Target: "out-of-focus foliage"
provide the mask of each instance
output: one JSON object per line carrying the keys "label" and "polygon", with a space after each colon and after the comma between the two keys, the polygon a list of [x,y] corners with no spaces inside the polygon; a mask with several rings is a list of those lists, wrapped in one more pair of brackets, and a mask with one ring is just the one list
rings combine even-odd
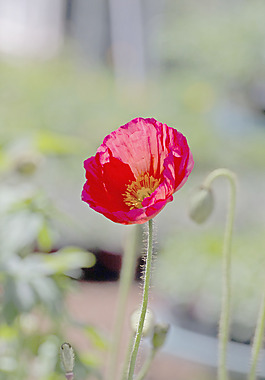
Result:
{"label": "out-of-focus foliage", "polygon": [[[155,280],[158,287],[172,300],[172,304],[190,311],[194,319],[199,323],[210,326],[216,326],[219,320],[221,301],[221,282],[223,234],[209,227],[206,229],[177,233],[168,240],[159,254],[156,269]],[[232,302],[233,306],[232,317],[232,337],[239,340],[249,340],[252,335],[256,322],[259,305],[264,282],[264,267],[265,263],[264,250],[264,231],[253,230],[242,233],[236,233],[233,239],[232,250]],[[236,327],[243,326],[240,330],[241,337]]]}
{"label": "out-of-focus foliage", "polygon": [[[117,91],[114,80],[107,69],[101,68],[93,71],[68,57],[57,61],[21,66],[9,66],[1,63],[1,75],[0,133],[2,149],[0,155],[0,166],[7,143],[22,136],[30,138],[38,151],[50,154],[74,153],[79,160],[93,154],[105,135],[136,116],[148,117],[152,116],[182,131],[188,138],[197,163],[197,168],[205,169],[232,164],[232,170],[246,166],[265,167],[262,158],[264,140],[264,122],[263,106],[257,99],[265,75],[257,65],[263,66],[258,54],[262,50],[260,32],[255,29],[255,23],[247,23],[249,29],[253,24],[253,31],[243,38],[239,37],[234,40],[243,44],[242,57],[228,54],[219,59],[217,55],[202,49],[203,44],[222,54],[226,46],[230,46],[231,40],[224,16],[214,13],[206,22],[194,12],[187,10],[170,14],[178,20],[167,23],[168,32],[162,35],[163,54],[160,75],[156,77],[151,74],[144,85],[133,88],[129,86]],[[236,24],[240,23],[240,30],[245,27],[246,12],[240,11],[236,18]],[[238,71],[234,68],[235,62],[234,56],[246,67]],[[77,171],[72,170],[70,174],[73,178],[77,178]],[[231,28],[237,28],[229,15]],[[210,31],[218,27],[219,32],[214,34]],[[251,61],[246,64],[246,57],[251,57]],[[226,44],[217,39],[226,38]],[[255,47],[255,52],[249,51]]]}
{"label": "out-of-focus foliage", "polygon": [[[93,255],[73,247],[50,254],[51,249],[60,247],[67,236],[61,237],[56,227],[58,220],[66,226],[68,219],[57,210],[65,208],[76,220],[80,220],[78,207],[84,175],[81,162],[95,152],[105,135],[135,117],[153,117],[178,129],[187,136],[196,163],[190,182],[198,172],[205,172],[217,167],[227,166],[244,177],[251,175],[249,186],[255,187],[254,175],[264,175],[265,117],[264,24],[265,4],[262,0],[224,1],[175,1],[167,0],[161,16],[161,32],[155,40],[154,53],[160,55],[157,71],[148,70],[148,78],[144,84],[117,88],[110,65],[91,69],[89,65],[70,55],[64,54],[56,60],[43,62],[0,62],[0,284],[0,380],[29,379],[29,374],[43,380],[63,380],[57,360],[58,347],[66,338],[62,334],[62,324],[67,316],[67,311],[63,309],[63,299],[74,284],[64,273],[78,279],[79,267],[94,265]],[[157,260],[156,284],[176,302],[191,306],[198,318],[216,322],[219,313],[222,235],[214,229],[206,232],[187,228],[187,233],[182,231],[163,243],[162,251]],[[264,245],[262,233],[245,225],[243,232],[235,236],[233,247],[234,303],[234,321],[254,326],[257,311],[258,295],[256,291],[263,277],[261,270],[264,265]],[[98,360],[93,353],[77,353],[76,377],[82,379],[92,370],[97,374]],[[98,350],[105,350],[105,341],[92,326],[76,324]],[[175,214],[165,228],[172,233],[176,221],[182,222],[177,203]],[[92,224],[83,224],[84,234],[90,238],[89,229],[95,235]],[[48,196],[57,202],[55,208]]]}
{"label": "out-of-focus foliage", "polygon": [[223,88],[237,81],[241,86],[258,75],[264,75],[264,56],[263,52],[265,33],[263,25],[263,14],[265,10],[264,1],[256,0],[251,3],[247,1],[223,3],[214,0],[209,8],[207,0],[197,3],[191,0],[184,2],[170,2],[171,12],[168,12],[168,22],[165,27],[166,31],[161,37],[164,58],[172,64],[177,63],[179,69],[187,72],[192,68],[197,72],[209,78],[216,79]]}
{"label": "out-of-focus foliage", "polygon": [[[82,267],[92,267],[95,263],[95,258],[93,254],[78,247],[68,246],[58,249],[57,245],[59,233],[56,229],[55,219],[62,216],[51,202],[45,193],[30,181],[32,176],[38,168],[38,164],[30,159],[26,164],[21,159],[14,165],[15,161],[7,160],[9,164],[2,173],[0,192],[0,306],[0,380],[12,379],[25,380],[31,378],[59,380],[64,378],[59,365],[58,351],[60,346],[65,339],[65,326],[70,325],[85,331],[89,330],[93,336],[92,343],[101,349],[105,348],[103,339],[93,326],[82,325],[73,320],[65,306],[64,300],[67,294],[75,285],[73,281],[69,276],[76,278],[80,277]],[[96,373],[99,360],[96,356],[88,362],[77,353],[76,374],[84,379],[91,371]],[[55,150],[66,151],[65,147],[59,148],[59,142]]]}

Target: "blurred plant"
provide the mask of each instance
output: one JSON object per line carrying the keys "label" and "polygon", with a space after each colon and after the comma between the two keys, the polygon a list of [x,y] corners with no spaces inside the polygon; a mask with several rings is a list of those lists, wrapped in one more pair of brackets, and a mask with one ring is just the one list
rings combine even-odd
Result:
{"label": "blurred plant", "polygon": [[[61,216],[56,208],[43,191],[38,188],[30,179],[38,169],[40,154],[17,156],[12,163],[8,159],[6,168],[3,172],[0,190],[0,325],[0,380],[12,379],[23,380],[31,378],[50,380],[63,380],[58,359],[58,347],[64,338],[64,324],[71,324],[83,331],[90,330],[90,334],[94,334],[94,342],[99,342],[101,338],[97,338],[97,332],[93,326],[82,325],[72,320],[64,305],[65,298],[69,290],[73,288],[74,284],[70,277],[79,278],[82,267],[92,267],[95,263],[95,258],[93,254],[78,247],[68,246],[57,249],[58,234],[55,221]],[[90,363],[77,353],[76,370],[77,375],[85,376],[92,371],[96,372],[97,362],[91,358]]]}
{"label": "blurred plant", "polygon": [[253,343],[251,359],[251,365],[249,377],[249,380],[255,380],[257,376],[257,365],[261,349],[264,341],[265,329],[265,291],[264,289],[262,296],[262,298],[259,312],[258,317],[256,328],[254,336]]}
{"label": "blurred plant", "polygon": [[[169,328],[169,324],[164,324],[156,322],[156,317],[151,309],[147,309],[144,321],[142,337],[145,341],[149,341],[149,350],[147,356],[135,378],[137,380],[143,380],[146,376],[149,370],[157,352],[161,349],[165,342],[168,332]],[[137,332],[137,325],[140,317],[141,309],[137,309],[132,313],[131,318],[131,336],[129,342],[126,356],[124,362],[125,364],[122,373],[121,379],[126,380],[128,375],[128,371],[127,364],[129,361],[134,342]]]}
{"label": "blurred plant", "polygon": [[229,340],[231,312],[231,253],[232,235],[234,222],[236,198],[236,183],[235,174],[229,170],[221,168],[215,170],[208,175],[204,181],[199,191],[193,199],[193,201],[190,215],[194,221],[201,223],[209,217],[213,208],[213,199],[211,191],[212,182],[219,177],[224,177],[229,180],[230,188],[230,195],[229,206],[227,214],[227,220],[225,229],[223,249],[222,278],[222,300],[221,313],[219,325],[219,354],[218,377],[219,380],[228,380],[228,374],[226,361],[227,359],[227,345]]}
{"label": "blurred plant", "polygon": [[146,376],[148,372],[156,354],[162,347],[164,345],[169,329],[169,324],[155,324],[154,328],[153,329],[152,339],[151,343],[152,343],[150,352],[140,371],[136,376],[136,380],[143,380]]}
{"label": "blurred plant", "polygon": [[[262,249],[264,238],[262,231],[260,238],[257,232],[251,234],[238,237],[234,245],[233,279],[231,275],[231,242],[235,209],[236,186],[234,173],[227,169],[217,169],[209,174],[201,186],[193,195],[190,205],[190,216],[196,223],[203,223],[209,218],[214,206],[214,200],[212,192],[212,182],[219,177],[227,178],[231,186],[230,197],[223,247],[223,268],[221,316],[219,324],[219,358],[218,379],[228,379],[228,371],[226,363],[226,355],[227,346],[230,335],[230,319],[234,325],[242,326],[242,331],[236,334],[232,326],[232,338],[241,342],[249,342],[256,326],[252,350],[252,360],[249,379],[253,380],[257,377],[256,368],[264,336],[265,322],[265,303],[264,293],[262,298],[257,323],[256,318],[258,290],[264,288],[264,256]],[[185,242],[188,237],[183,237],[184,246],[179,237],[175,239],[165,247],[164,256],[159,265],[159,275],[165,279],[164,288],[177,298],[182,306],[190,299],[192,304],[188,305],[187,309],[192,310],[190,316],[195,317],[199,326],[207,325],[215,331],[219,312],[219,286],[216,288],[216,279],[219,275],[221,244],[221,238],[214,235],[212,230],[207,234],[200,233],[200,238],[193,233],[193,242],[187,246]],[[170,275],[170,267],[179,267],[184,276],[174,271],[174,281],[168,279]],[[185,282],[186,270],[190,271],[190,281]],[[233,305],[231,301],[231,284],[236,285],[233,290]],[[178,246],[178,255],[176,255],[176,242]],[[185,283],[185,288],[181,285]],[[196,270],[192,271],[193,266]],[[174,255],[175,261],[172,261]],[[165,263],[169,260],[169,264]]]}

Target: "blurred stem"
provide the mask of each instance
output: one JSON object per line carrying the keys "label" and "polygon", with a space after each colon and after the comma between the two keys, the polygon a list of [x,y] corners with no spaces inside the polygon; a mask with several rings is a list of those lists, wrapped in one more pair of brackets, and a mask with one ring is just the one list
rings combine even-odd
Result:
{"label": "blurred stem", "polygon": [[204,182],[203,187],[210,188],[212,181],[218,177],[223,176],[229,180],[230,186],[230,195],[228,212],[224,236],[223,253],[223,267],[222,296],[221,315],[219,325],[219,352],[218,375],[218,380],[228,380],[228,372],[226,367],[227,357],[227,347],[229,339],[230,318],[231,306],[231,244],[235,212],[236,196],[236,178],[234,173],[227,169],[217,169],[210,173]]}
{"label": "blurred stem", "polygon": [[74,380],[74,376],[73,372],[69,373],[66,373],[65,376],[66,380]]}
{"label": "blurred stem", "polygon": [[143,380],[147,374],[155,356],[157,351],[157,349],[153,348],[152,349],[149,354],[149,355],[146,360],[138,374],[135,379],[136,380]]}
{"label": "blurred stem", "polygon": [[125,316],[126,306],[129,290],[135,273],[136,261],[136,255],[137,235],[139,226],[138,225],[131,227],[132,229],[131,234],[129,235],[124,254],[122,261],[122,266],[121,270],[118,300],[117,313],[114,326],[113,340],[111,348],[107,377],[110,380],[114,380],[117,378],[116,375],[120,345]]}
{"label": "blurred stem", "polygon": [[264,337],[265,327],[265,291],[264,291],[259,313],[257,324],[254,336],[252,351],[251,362],[251,367],[249,376],[249,380],[255,380],[256,378],[256,372],[257,364]]}
{"label": "blurred stem", "polygon": [[126,380],[127,376],[128,364],[129,363],[132,350],[135,338],[135,332],[132,332],[131,336],[130,337],[127,351],[124,363],[124,366],[121,379],[124,380]]}
{"label": "blurred stem", "polygon": [[140,344],[146,314],[148,302],[150,283],[151,278],[152,256],[153,234],[153,221],[149,219],[148,226],[148,241],[146,261],[145,268],[144,280],[143,295],[141,310],[133,347],[130,359],[130,362],[128,366],[128,371],[127,380],[132,380],[133,378],[136,361],[138,351]]}

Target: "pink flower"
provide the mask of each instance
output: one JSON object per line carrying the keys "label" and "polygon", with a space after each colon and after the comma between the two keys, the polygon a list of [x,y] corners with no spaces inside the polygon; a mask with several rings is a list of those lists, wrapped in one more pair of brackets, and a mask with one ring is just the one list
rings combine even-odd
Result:
{"label": "pink flower", "polygon": [[136,118],[105,137],[104,141],[98,149],[95,155],[84,161],[84,166],[86,173],[86,180],[82,193],[82,200],[87,203],[93,209],[115,222],[125,224],[141,224],[156,216],[164,207],[167,203],[173,200],[173,194],[184,185],[193,168],[194,161],[185,137],[176,130],[151,118]]}

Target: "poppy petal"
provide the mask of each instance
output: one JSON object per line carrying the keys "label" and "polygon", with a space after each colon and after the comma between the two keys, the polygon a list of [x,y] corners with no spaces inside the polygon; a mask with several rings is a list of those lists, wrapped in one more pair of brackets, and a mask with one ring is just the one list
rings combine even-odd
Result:
{"label": "poppy petal", "polygon": [[158,214],[165,206],[169,202],[173,201],[173,193],[182,187],[192,170],[194,163],[186,138],[177,130],[159,122],[152,118],[145,119],[138,118],[131,121],[105,137],[95,156],[88,159],[84,162],[86,173],[86,182],[83,187],[82,198],[94,210],[101,213],[114,222],[125,224],[144,223]]}

